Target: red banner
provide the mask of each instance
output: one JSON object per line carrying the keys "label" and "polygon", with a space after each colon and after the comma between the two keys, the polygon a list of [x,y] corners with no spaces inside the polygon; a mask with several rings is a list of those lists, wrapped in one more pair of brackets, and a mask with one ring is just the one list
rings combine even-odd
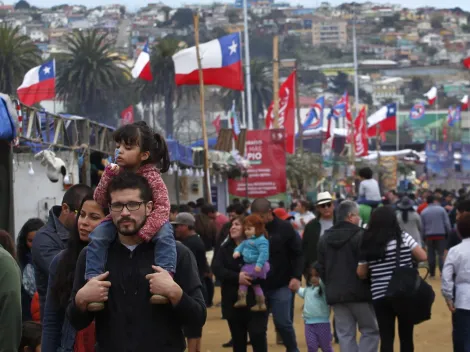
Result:
{"label": "red banner", "polygon": [[368,149],[367,128],[367,124],[366,109],[364,105],[360,111],[354,122],[354,128],[355,148],[356,156],[364,156],[368,155]]}
{"label": "red banner", "polygon": [[134,123],[134,108],[131,104],[130,106],[121,112],[121,119],[122,125]]}
{"label": "red banner", "polygon": [[248,130],[246,138],[246,156],[250,163],[250,168],[248,168],[248,179],[240,178],[239,180],[229,179],[229,193],[231,197],[242,198],[268,198],[272,201],[278,202],[286,199],[286,168],[285,145],[285,134],[283,129],[272,129],[270,130]]}
{"label": "red banner", "polygon": [[[279,128],[284,128],[286,137],[286,151],[292,155],[295,151],[295,88],[296,70],[289,75],[289,76],[285,82],[281,86],[279,92]],[[274,127],[274,120],[273,107],[274,103],[272,102],[268,109],[266,117],[266,128],[269,129]]]}

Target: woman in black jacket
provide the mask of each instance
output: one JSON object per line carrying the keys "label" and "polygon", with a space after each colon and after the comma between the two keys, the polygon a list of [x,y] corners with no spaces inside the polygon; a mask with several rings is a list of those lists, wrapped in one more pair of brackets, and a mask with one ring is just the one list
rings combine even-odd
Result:
{"label": "woman in black jacket", "polygon": [[247,299],[247,307],[243,308],[235,308],[233,307],[238,298],[238,293],[239,283],[251,285],[251,279],[245,272],[240,272],[243,262],[242,258],[234,259],[233,256],[234,249],[244,240],[244,234],[242,222],[242,217],[233,219],[230,231],[230,235],[227,239],[221,246],[212,264],[212,269],[217,279],[221,281],[221,292],[222,298],[221,307],[223,316],[228,322],[233,341],[233,352],[247,352],[247,333],[249,334],[252,346],[254,352],[267,352],[267,333],[268,312],[253,312],[249,309],[256,304],[253,290],[249,289]]}

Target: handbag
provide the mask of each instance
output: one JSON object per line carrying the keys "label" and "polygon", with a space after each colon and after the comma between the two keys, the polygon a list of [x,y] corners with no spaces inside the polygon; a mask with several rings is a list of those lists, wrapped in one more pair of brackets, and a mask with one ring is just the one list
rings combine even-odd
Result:
{"label": "handbag", "polygon": [[423,280],[417,269],[410,267],[401,267],[400,262],[401,234],[396,240],[396,267],[394,271],[385,295],[392,305],[397,315],[408,319],[414,324],[418,324],[431,318],[431,312],[435,297],[434,289],[425,280],[429,273],[429,268]]}

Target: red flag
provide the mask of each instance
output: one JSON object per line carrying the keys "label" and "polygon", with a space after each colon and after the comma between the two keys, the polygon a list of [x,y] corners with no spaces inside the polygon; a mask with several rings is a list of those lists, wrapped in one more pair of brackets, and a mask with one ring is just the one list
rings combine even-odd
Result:
{"label": "red flag", "polygon": [[[286,137],[286,152],[293,154],[295,151],[295,87],[296,71],[293,71],[281,86],[279,92],[279,128],[284,128]],[[273,101],[268,109],[266,117],[266,129],[274,128]]]}
{"label": "red flag", "polygon": [[328,119],[327,130],[324,138],[324,142],[326,142],[332,135],[332,130],[331,132],[332,126],[332,121],[333,117],[329,116]]}
{"label": "red flag", "polygon": [[215,128],[217,133],[219,133],[219,132],[221,128],[221,117],[219,114],[216,119],[213,122],[212,120],[212,124]]}
{"label": "red flag", "polygon": [[463,65],[468,69],[470,69],[470,57],[467,57],[467,58],[463,60]]}
{"label": "red flag", "polygon": [[131,104],[130,106],[121,112],[121,119],[122,125],[134,123],[134,108]]}
{"label": "red flag", "polygon": [[368,143],[367,136],[366,109],[364,105],[358,115],[354,121],[354,128],[355,148],[356,156],[364,156],[368,155]]}

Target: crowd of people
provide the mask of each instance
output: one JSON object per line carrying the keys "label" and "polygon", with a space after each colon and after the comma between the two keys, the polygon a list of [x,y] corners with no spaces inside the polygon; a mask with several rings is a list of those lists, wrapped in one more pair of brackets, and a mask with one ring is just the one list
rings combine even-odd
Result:
{"label": "crowd of people", "polygon": [[[470,202],[466,191],[422,190],[400,194],[391,189],[383,198],[370,168],[359,170],[361,181],[357,197],[332,196],[330,192],[319,192],[314,201],[296,200],[287,210],[283,203],[275,207],[266,199],[245,200],[233,199],[224,214],[202,199],[187,204],[171,205],[160,172],[167,171],[169,158],[165,141],[141,123],[123,126],[116,131],[116,163],[107,166],[96,189],[80,184],[66,190],[61,203],[51,209],[46,224],[39,219],[29,219],[18,234],[16,246],[8,232],[0,231],[0,351],[86,352],[93,351],[150,351],[157,347],[162,351],[201,351],[203,332],[208,307],[219,307],[232,337],[224,346],[236,352],[245,352],[249,344],[255,352],[268,351],[267,334],[268,318],[272,315],[279,343],[289,352],[298,352],[299,331],[294,330],[294,303],[296,294],[304,300],[302,315],[305,325],[303,333],[309,351],[333,351],[334,341],[346,352],[393,351],[396,319],[398,323],[400,351],[414,351],[413,333],[415,322],[410,314],[398,309],[388,290],[398,268],[429,268],[429,280],[436,280],[438,270],[442,280],[442,294],[452,314],[454,352],[470,351],[470,241]],[[220,287],[221,302],[214,302],[215,287]],[[361,336],[357,343],[357,329]]]}

